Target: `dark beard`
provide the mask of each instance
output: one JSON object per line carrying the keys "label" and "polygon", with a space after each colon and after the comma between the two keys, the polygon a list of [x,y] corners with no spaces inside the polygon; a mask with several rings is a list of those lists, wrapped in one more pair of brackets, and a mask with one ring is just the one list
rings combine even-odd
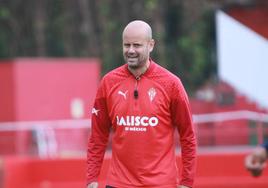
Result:
{"label": "dark beard", "polygon": [[140,66],[140,64],[132,65],[133,64],[128,64],[128,67],[132,69],[138,69]]}
{"label": "dark beard", "polygon": [[136,64],[128,63],[128,58],[125,58],[125,62],[127,63],[129,68],[134,69],[132,70],[138,69],[142,67],[146,64],[146,60],[142,61],[140,61],[137,63]]}

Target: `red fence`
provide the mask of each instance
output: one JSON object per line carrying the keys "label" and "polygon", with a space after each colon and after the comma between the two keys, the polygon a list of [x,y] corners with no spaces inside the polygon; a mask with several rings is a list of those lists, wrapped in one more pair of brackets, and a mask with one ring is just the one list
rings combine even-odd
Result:
{"label": "red fence", "polygon": [[[4,179],[3,184],[3,188],[66,188],[86,188],[86,163],[85,159],[55,159],[46,160],[26,158],[5,158],[2,171]],[[240,154],[236,153],[222,153],[220,154],[207,154],[198,156],[197,171],[195,187],[196,188],[268,188],[268,169],[264,172],[262,177],[257,178],[251,177],[244,167],[244,161],[245,153]],[[105,179],[110,159],[109,157],[106,157],[102,169],[100,179],[100,188],[103,188],[105,184]]]}

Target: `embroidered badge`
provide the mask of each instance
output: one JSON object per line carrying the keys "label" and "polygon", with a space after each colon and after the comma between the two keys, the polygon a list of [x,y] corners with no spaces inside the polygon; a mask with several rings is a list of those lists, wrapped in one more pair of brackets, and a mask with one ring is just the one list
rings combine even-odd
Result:
{"label": "embroidered badge", "polygon": [[148,91],[148,95],[151,102],[152,102],[156,95],[156,90],[154,88],[150,88]]}

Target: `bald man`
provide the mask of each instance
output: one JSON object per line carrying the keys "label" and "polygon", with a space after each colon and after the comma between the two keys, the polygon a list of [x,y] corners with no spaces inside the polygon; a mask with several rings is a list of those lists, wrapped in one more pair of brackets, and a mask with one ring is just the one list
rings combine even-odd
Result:
{"label": "bald man", "polygon": [[[105,75],[101,81],[92,111],[92,125],[91,134],[88,145],[87,158],[87,176],[88,184],[87,188],[97,188],[98,184],[97,180],[99,175],[105,152],[110,132],[113,132],[112,137],[112,156],[106,182],[107,188],[178,188],[183,188],[192,187],[194,181],[196,162],[196,141],[188,99],[186,92],[179,78],[157,64],[149,57],[154,47],[155,42],[152,38],[152,31],[150,26],[142,20],[136,20],[129,23],[125,28],[122,35],[123,55],[126,63]],[[174,134],[174,130],[178,130],[180,136],[182,164],[180,164],[181,171],[181,175],[179,176],[175,153]]]}

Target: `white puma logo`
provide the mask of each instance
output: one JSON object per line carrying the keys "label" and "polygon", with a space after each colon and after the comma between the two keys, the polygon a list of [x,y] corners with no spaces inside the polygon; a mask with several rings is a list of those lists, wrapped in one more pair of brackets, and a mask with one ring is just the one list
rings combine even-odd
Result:
{"label": "white puma logo", "polygon": [[96,114],[94,115],[98,116],[98,112],[101,111],[96,109],[94,107],[92,110],[92,114]]}
{"label": "white puma logo", "polygon": [[128,92],[128,90],[124,92],[120,91],[118,91],[118,94],[123,96],[125,100],[127,96],[126,96]]}

